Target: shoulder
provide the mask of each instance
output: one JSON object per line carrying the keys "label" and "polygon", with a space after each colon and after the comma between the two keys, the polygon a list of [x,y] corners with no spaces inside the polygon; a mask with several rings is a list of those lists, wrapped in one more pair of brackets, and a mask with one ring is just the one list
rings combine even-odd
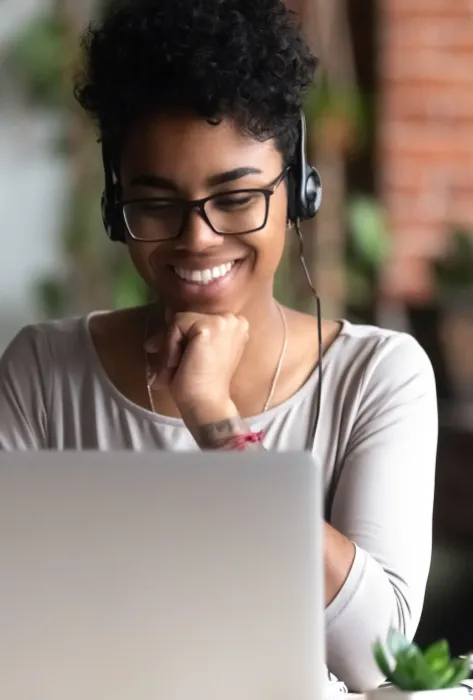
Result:
{"label": "shoulder", "polygon": [[344,322],[333,359],[332,376],[334,381],[344,385],[343,398],[345,409],[350,411],[352,420],[359,427],[371,431],[381,424],[386,427],[398,423],[407,424],[410,431],[416,430],[416,425],[421,418],[434,435],[437,419],[437,401],[435,377],[429,357],[415,338],[406,333],[393,331],[371,326],[360,326]]}
{"label": "shoulder", "polygon": [[365,382],[375,380],[385,384],[390,382],[401,383],[409,376],[418,376],[430,384],[435,380],[431,362],[427,354],[416,339],[410,334],[368,325],[356,325],[344,320],[339,340],[338,359],[358,368],[363,374]]}
{"label": "shoulder", "polygon": [[67,358],[69,363],[77,354],[81,355],[87,342],[87,331],[88,317],[74,317],[64,319],[28,325],[23,327],[10,342],[1,358],[1,365],[13,366],[32,361],[43,369],[49,365],[59,363]]}
{"label": "shoulder", "polygon": [[80,340],[85,319],[67,319],[60,321],[29,325],[22,328],[12,340],[0,359],[0,449],[42,449],[49,446],[52,427],[51,420],[53,399],[58,381],[58,374],[61,374],[61,384],[67,378],[67,382],[74,382],[77,373],[73,367],[79,367],[79,358],[84,357],[83,342]]}

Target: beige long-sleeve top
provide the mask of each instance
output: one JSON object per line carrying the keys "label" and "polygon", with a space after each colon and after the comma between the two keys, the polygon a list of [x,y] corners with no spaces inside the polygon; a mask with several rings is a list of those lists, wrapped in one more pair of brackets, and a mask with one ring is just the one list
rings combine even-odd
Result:
{"label": "beige long-sleeve top", "polygon": [[[408,335],[344,322],[340,335],[325,353],[321,415],[315,445],[307,445],[318,383],[317,370],[297,393],[280,405],[248,420],[252,429],[265,431],[265,448],[278,451],[314,449],[323,464],[326,511],[330,524],[356,544],[356,557],[347,581],[326,612],[327,663],[329,670],[355,691],[376,686],[382,679],[372,660],[372,643],[393,625],[412,637],[420,618],[431,555],[431,538],[437,432],[437,408],[434,376],[429,360],[416,341]],[[88,329],[88,318],[75,318],[26,327],[15,337],[0,361],[0,450],[73,449],[196,450],[196,444],[181,420],[154,414],[128,401],[110,382],[98,359]]]}

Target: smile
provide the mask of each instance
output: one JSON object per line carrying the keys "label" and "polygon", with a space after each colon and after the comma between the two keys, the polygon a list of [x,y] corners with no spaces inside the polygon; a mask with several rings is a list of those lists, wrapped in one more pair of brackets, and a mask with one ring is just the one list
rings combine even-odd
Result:
{"label": "smile", "polygon": [[200,285],[206,285],[215,280],[226,277],[232,269],[235,263],[234,261],[205,269],[189,269],[177,267],[173,268],[174,273],[179,277],[185,281]]}

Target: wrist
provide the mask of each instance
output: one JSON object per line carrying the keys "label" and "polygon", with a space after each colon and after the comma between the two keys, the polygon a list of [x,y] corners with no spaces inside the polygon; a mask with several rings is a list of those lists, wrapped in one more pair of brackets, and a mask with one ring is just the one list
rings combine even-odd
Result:
{"label": "wrist", "polygon": [[201,449],[219,449],[227,442],[238,436],[246,435],[250,432],[246,422],[241,418],[233,401],[229,400],[224,402],[213,402],[201,403],[197,406],[184,409],[181,413],[186,425]]}
{"label": "wrist", "polygon": [[197,402],[189,403],[179,406],[180,413],[184,421],[190,430],[195,426],[208,424],[239,416],[236,406],[230,399],[218,400],[209,399]]}

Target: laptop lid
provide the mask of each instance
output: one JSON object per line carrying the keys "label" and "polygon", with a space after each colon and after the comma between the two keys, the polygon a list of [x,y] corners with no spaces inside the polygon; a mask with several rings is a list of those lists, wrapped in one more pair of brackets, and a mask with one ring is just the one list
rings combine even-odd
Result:
{"label": "laptop lid", "polygon": [[0,465],[0,697],[12,700],[261,700],[312,700],[322,698],[324,650],[322,527],[322,490],[320,472],[312,456],[304,453],[64,453],[3,453]]}

